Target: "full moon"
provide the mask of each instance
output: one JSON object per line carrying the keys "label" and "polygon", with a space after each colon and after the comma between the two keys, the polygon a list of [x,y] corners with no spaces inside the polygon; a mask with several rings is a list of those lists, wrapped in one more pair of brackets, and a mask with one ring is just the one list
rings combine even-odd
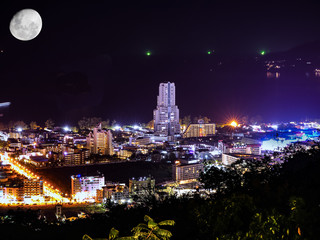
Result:
{"label": "full moon", "polygon": [[32,9],[23,9],[15,14],[11,20],[9,28],[12,35],[16,38],[23,41],[26,41],[34,39],[40,32],[42,27],[42,20],[40,14],[36,11]]}

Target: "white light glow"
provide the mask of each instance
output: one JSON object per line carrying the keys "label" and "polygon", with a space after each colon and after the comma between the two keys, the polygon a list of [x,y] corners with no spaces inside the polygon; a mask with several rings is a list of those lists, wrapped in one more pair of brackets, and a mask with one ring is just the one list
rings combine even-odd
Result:
{"label": "white light glow", "polygon": [[121,129],[121,126],[117,125],[115,127],[114,125],[114,130],[118,130],[117,131]]}
{"label": "white light glow", "polygon": [[10,105],[12,103],[10,102],[2,102],[4,103],[0,103],[0,107],[6,107]]}
{"label": "white light glow", "polygon": [[274,124],[275,125],[271,125],[271,128],[275,129],[273,130],[278,130],[278,125]]}

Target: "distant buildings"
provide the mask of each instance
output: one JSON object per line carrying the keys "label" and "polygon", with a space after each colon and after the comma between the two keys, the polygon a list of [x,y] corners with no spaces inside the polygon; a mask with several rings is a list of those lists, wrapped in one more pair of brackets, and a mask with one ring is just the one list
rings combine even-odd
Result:
{"label": "distant buildings", "polygon": [[204,123],[200,121],[196,124],[189,124],[189,125],[183,134],[183,138],[204,137],[211,136],[215,134],[216,131],[215,124],[211,123]]}
{"label": "distant buildings", "polygon": [[4,201],[3,200],[5,199],[10,201],[11,200],[24,201],[24,190],[22,186],[9,186],[7,187],[0,187],[0,200]]}
{"label": "distant buildings", "polygon": [[259,160],[264,156],[258,155],[249,154],[241,153],[228,153],[230,154],[223,153],[222,156],[222,164],[226,165],[230,165],[235,162],[242,159],[246,160],[247,159]]}
{"label": "distant buildings", "polygon": [[97,197],[97,193],[101,190],[105,184],[105,179],[103,175],[99,176],[83,176],[79,175],[75,175],[71,176],[71,190],[72,196],[73,198],[78,200],[93,199]]}
{"label": "distant buildings", "polygon": [[112,134],[110,130],[102,130],[101,125],[100,123],[99,126],[93,129],[93,132],[90,132],[88,137],[87,138],[87,148],[89,149],[90,153],[108,155],[112,155],[114,154],[113,150],[112,139]]}
{"label": "distant buildings", "polygon": [[42,155],[40,156],[30,156],[29,159],[25,159],[25,162],[33,165],[37,167],[39,167],[46,166],[48,162],[48,159]]}
{"label": "distant buildings", "polygon": [[121,159],[127,159],[131,157],[133,153],[134,152],[129,150],[123,149],[119,149],[118,153],[117,151],[117,156]]}
{"label": "distant buildings", "polygon": [[24,189],[24,197],[27,198],[29,197],[30,198],[34,196],[42,196],[44,192],[43,185],[43,180],[41,179],[24,179],[23,183]]}
{"label": "distant buildings", "polygon": [[167,138],[163,136],[147,136],[143,137],[140,137],[136,138],[134,142],[132,143],[139,146],[144,145],[154,144],[155,145],[163,145],[164,142],[167,141]]}
{"label": "distant buildings", "polygon": [[233,153],[246,154],[261,155],[261,144],[246,144],[238,145],[236,144],[229,147],[227,147],[225,153]]}
{"label": "distant buildings", "polygon": [[154,112],[154,129],[155,133],[164,136],[173,136],[176,134],[180,134],[179,114],[179,110],[175,103],[175,84],[169,82],[167,83],[161,83],[159,87],[159,94],[157,98],[157,106]]}
{"label": "distant buildings", "polygon": [[124,183],[105,182],[105,179],[103,175],[91,176],[81,176],[80,174],[71,176],[71,186],[72,198],[77,201],[92,201],[102,203],[102,202],[107,203],[109,202],[115,204],[128,204],[133,202],[132,197],[136,197],[138,196],[143,197],[147,195],[155,193],[155,179],[151,177],[141,177],[137,179],[133,178],[129,180],[129,187]]}
{"label": "distant buildings", "polygon": [[14,181],[5,181],[7,182],[1,184],[0,189],[0,200],[2,203],[5,199],[9,201],[23,201],[28,202],[28,200],[35,199],[41,197],[43,197],[44,193],[43,180],[41,179],[30,179],[24,178],[26,179],[17,179]]}
{"label": "distant buildings", "polygon": [[254,139],[246,138],[242,138],[241,140],[237,140],[232,142],[226,142],[222,140],[218,141],[218,147],[222,154],[223,153],[245,154],[260,155],[262,154],[262,146],[260,142],[260,141]]}
{"label": "distant buildings", "polygon": [[172,174],[173,180],[182,183],[186,183],[190,181],[195,180],[199,177],[199,175],[203,168],[203,163],[200,163],[199,160],[185,160],[181,159],[176,161],[176,162],[172,167]]}
{"label": "distant buildings", "polygon": [[79,149],[75,147],[71,148],[68,148],[68,151],[65,151],[64,154],[64,165],[78,165],[85,164],[87,159],[89,158],[89,150],[84,148],[85,149]]}
{"label": "distant buildings", "polygon": [[14,172],[10,164],[2,164],[0,161],[0,203],[8,203],[12,202],[21,201],[27,202],[29,201],[38,199],[44,195],[44,188],[42,179],[34,178],[27,178],[18,174]]}
{"label": "distant buildings", "polygon": [[123,183],[114,183],[108,182],[103,188],[103,200],[104,198],[106,202],[109,201],[116,204],[120,204],[132,202],[129,194],[129,190],[127,186]]}
{"label": "distant buildings", "polygon": [[129,190],[130,194],[134,195],[138,195],[150,193],[154,193],[155,189],[155,179],[150,177],[140,177],[142,178],[136,179],[135,178],[129,179]]}

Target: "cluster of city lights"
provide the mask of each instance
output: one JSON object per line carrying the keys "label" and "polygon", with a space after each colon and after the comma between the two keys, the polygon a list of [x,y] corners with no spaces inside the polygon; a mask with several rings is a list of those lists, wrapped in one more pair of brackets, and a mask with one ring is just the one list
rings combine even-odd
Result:
{"label": "cluster of city lights", "polygon": [[[68,195],[62,193],[52,185],[46,181],[44,181],[43,184],[44,196],[47,196],[51,198],[51,201],[45,201],[43,197],[33,198],[31,199],[36,201],[35,204],[54,203],[59,202],[64,203],[71,202],[68,198],[63,196],[63,195],[67,196]],[[29,179],[40,179],[40,177],[25,167],[15,160],[5,155],[1,154],[1,158],[4,164],[10,164],[13,170],[20,174],[21,175]],[[2,199],[1,203],[9,203],[7,199]],[[10,201],[14,204],[15,202]],[[23,202],[26,203],[28,202]]]}

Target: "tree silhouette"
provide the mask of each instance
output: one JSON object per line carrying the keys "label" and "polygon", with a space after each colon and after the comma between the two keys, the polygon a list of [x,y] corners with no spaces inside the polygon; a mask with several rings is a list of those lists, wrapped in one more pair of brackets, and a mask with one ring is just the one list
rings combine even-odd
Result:
{"label": "tree silhouette", "polygon": [[172,220],[165,220],[158,223],[155,222],[152,218],[147,215],[145,215],[144,220],[147,223],[142,223],[138,224],[135,228],[132,229],[133,235],[135,239],[159,239],[166,240],[171,238],[172,237],[172,233],[166,229],[162,229],[158,226],[172,226],[176,223]]}
{"label": "tree silhouette", "polygon": [[35,121],[31,121],[33,122],[30,122],[30,129],[37,129],[38,127],[37,123]]}
{"label": "tree silhouette", "polygon": [[7,148],[8,146],[9,148],[9,143],[6,141],[4,141],[0,140],[0,147],[2,150]]}
{"label": "tree silhouette", "polygon": [[53,120],[52,119],[48,119],[45,123],[45,127],[49,129],[52,129],[53,128],[55,124]]}
{"label": "tree silhouette", "polygon": [[188,127],[188,126],[191,122],[191,116],[189,115],[187,116],[185,116],[182,120],[182,124],[186,126],[184,127]]}
{"label": "tree silhouette", "polygon": [[28,125],[23,121],[18,121],[14,122],[13,128],[14,126],[14,128],[18,128],[27,129],[28,127]]}
{"label": "tree silhouette", "polygon": [[[111,229],[109,233],[108,240],[148,240],[146,239],[153,240],[168,240],[172,237],[172,233],[168,230],[160,228],[160,226],[172,226],[176,223],[172,220],[165,220],[158,223],[155,222],[152,218],[147,215],[145,215],[144,219],[145,223],[140,223],[130,231],[134,234],[132,236],[120,237],[119,236],[119,231],[114,228]],[[83,236],[83,240],[94,240],[86,234]]]}

